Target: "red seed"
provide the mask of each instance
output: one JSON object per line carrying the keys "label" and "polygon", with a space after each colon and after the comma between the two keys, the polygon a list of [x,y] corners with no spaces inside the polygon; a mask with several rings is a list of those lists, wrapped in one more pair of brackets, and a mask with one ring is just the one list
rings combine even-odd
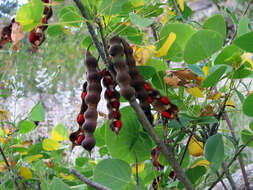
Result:
{"label": "red seed", "polygon": [[108,90],[107,88],[106,93],[108,96],[109,97],[113,96],[112,95],[112,92],[109,88]]}
{"label": "red seed", "polygon": [[171,114],[166,111],[164,111],[163,113],[162,111],[162,116],[166,118],[170,118],[171,115],[169,115]]}
{"label": "red seed", "polygon": [[113,112],[113,118],[118,119],[119,119],[119,115],[120,117],[119,112],[115,111],[114,111]]}
{"label": "red seed", "polygon": [[147,91],[151,90],[151,87],[146,83],[144,83],[144,86]]}
{"label": "red seed", "polygon": [[122,124],[120,120],[118,120],[114,122],[114,126],[119,129],[122,127]]}
{"label": "red seed", "polygon": [[83,99],[81,100],[85,100],[85,98],[87,94],[87,92],[82,92],[81,98]]}
{"label": "red seed", "polygon": [[33,43],[36,41],[36,35],[34,31],[31,31],[29,34],[29,40],[32,44]]}
{"label": "red seed", "polygon": [[84,115],[83,114],[79,114],[77,118],[77,122],[80,126],[81,125],[84,123]]}
{"label": "red seed", "polygon": [[44,3],[49,3],[49,0],[43,0]]}
{"label": "red seed", "polygon": [[119,107],[119,102],[116,100],[112,102],[112,107],[118,109]]}
{"label": "red seed", "polygon": [[166,105],[169,104],[169,100],[165,97],[161,97],[160,99],[162,103]]}
{"label": "red seed", "polygon": [[152,99],[149,95],[148,98],[149,103],[152,103],[153,100]]}
{"label": "red seed", "polygon": [[42,19],[42,23],[46,24],[46,18],[44,16]]}
{"label": "red seed", "polygon": [[158,156],[158,154],[155,154],[155,163],[157,167],[159,167]]}
{"label": "red seed", "polygon": [[105,76],[107,77],[104,77],[104,81],[105,85],[110,85],[111,83],[111,78],[109,76]]}
{"label": "red seed", "polygon": [[80,145],[84,138],[84,135],[79,135],[77,138],[77,144],[79,144]]}

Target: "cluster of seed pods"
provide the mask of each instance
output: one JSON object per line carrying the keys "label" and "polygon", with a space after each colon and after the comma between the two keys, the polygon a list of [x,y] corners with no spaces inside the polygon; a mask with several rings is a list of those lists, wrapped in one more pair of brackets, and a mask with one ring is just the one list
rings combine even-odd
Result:
{"label": "cluster of seed pods", "polygon": [[120,101],[120,96],[119,92],[115,89],[117,84],[113,79],[110,73],[106,70],[104,70],[103,75],[103,84],[106,89],[104,96],[107,102],[107,106],[108,112],[109,112],[108,117],[110,121],[110,127],[112,131],[116,134],[118,134],[122,126],[121,119],[120,121],[121,115],[119,111]]}
{"label": "cluster of seed pods", "polygon": [[7,43],[12,41],[11,35],[12,31],[12,26],[14,22],[15,24],[15,19],[12,19],[11,23],[4,27],[3,28],[1,32],[0,43],[0,49],[4,47],[3,46]]}
{"label": "cluster of seed pods", "polygon": [[[29,34],[29,40],[32,45],[32,52],[35,52],[40,45],[42,44],[45,39],[45,33],[44,33],[48,26],[48,21],[51,17],[53,13],[52,10],[51,6],[44,5],[44,9],[43,16],[41,22],[42,24],[34,28]],[[41,0],[45,3],[50,3],[50,0]]]}
{"label": "cluster of seed pods", "polygon": [[122,44],[124,48],[124,50],[126,57],[126,61],[128,65],[129,69],[129,74],[131,77],[131,86],[135,89],[136,97],[139,100],[140,104],[140,105],[151,124],[153,123],[153,116],[152,116],[150,104],[148,100],[148,93],[145,88],[144,85],[145,81],[143,76],[139,73],[137,67],[136,68],[136,63],[133,54],[133,50],[129,44],[123,39],[121,39]]}
{"label": "cluster of seed pods", "polygon": [[77,117],[77,122],[79,125],[79,126],[78,130],[70,134],[69,138],[72,143],[72,148],[74,148],[74,146],[81,145],[82,142],[85,137],[84,132],[82,128],[82,126],[84,122],[84,113],[87,109],[87,104],[85,102],[85,98],[87,94],[87,81],[85,81],[83,85],[83,90],[81,96],[82,102],[80,111]]}

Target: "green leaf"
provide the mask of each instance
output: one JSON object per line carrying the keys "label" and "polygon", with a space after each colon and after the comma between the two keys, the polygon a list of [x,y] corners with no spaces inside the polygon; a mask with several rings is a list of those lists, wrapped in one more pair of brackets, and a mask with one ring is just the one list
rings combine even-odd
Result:
{"label": "green leaf", "polygon": [[198,118],[198,124],[207,124],[218,123],[218,121],[215,117],[211,116],[200,116],[202,117]]}
{"label": "green leaf", "polygon": [[249,94],[245,100],[243,104],[243,113],[248,116],[253,117],[253,108],[252,110],[253,104],[253,94]]}
{"label": "green leaf", "polygon": [[42,146],[44,150],[48,151],[52,151],[57,150],[60,146],[60,144],[58,142],[51,139],[44,139],[42,143]]}
{"label": "green leaf", "polygon": [[105,136],[104,138],[105,134],[105,128],[107,127],[105,124],[99,127],[95,130],[94,136],[96,140],[96,146],[99,147],[104,146],[105,144],[105,138],[104,140]]}
{"label": "green leaf", "polygon": [[244,34],[233,41],[233,45],[234,44],[244,50],[248,52],[249,52],[253,53],[253,31],[245,34]]}
{"label": "green leaf", "polygon": [[215,31],[219,33],[220,35],[221,33],[222,38],[225,39],[226,35],[226,25],[225,20],[223,16],[224,15],[217,15],[213,16],[209,18],[205,21],[203,25],[203,29],[206,29]]}
{"label": "green leaf", "polygon": [[139,15],[134,13],[130,13],[129,16],[130,21],[134,24],[138,26],[145,27],[146,27],[152,24],[153,20],[152,22],[152,19],[142,17]]}
{"label": "green leaf", "polygon": [[161,89],[165,89],[165,85],[164,80],[165,72],[163,71],[158,71],[160,72],[156,72],[153,76],[152,79],[152,83],[156,88]]}
{"label": "green leaf", "polygon": [[101,14],[112,15],[119,14],[121,12],[122,8],[123,5],[129,1],[127,0],[103,0],[100,5],[99,8]]}
{"label": "green leaf", "polygon": [[43,106],[41,102],[40,102],[36,104],[32,109],[30,113],[30,118],[34,121],[44,121],[45,117],[45,112]]}
{"label": "green leaf", "polygon": [[55,177],[54,177],[50,186],[50,190],[60,190],[58,189],[63,190],[70,190],[70,187],[61,180],[59,178]]}
{"label": "green leaf", "polygon": [[172,24],[171,23],[164,25],[165,26],[161,29],[160,36],[161,41],[158,42],[157,50],[158,49],[160,49],[167,39],[170,33],[172,32],[176,34],[176,39],[170,48],[165,57],[165,59],[169,59],[173,61],[174,61],[175,58],[177,62],[179,62],[183,60],[183,52],[185,48],[185,46],[188,40],[195,32],[196,31],[191,25],[187,24],[178,23],[174,23]]}
{"label": "green leaf", "polygon": [[226,66],[219,66],[221,67],[217,67],[212,73],[208,75],[204,81],[202,81],[201,87],[203,88],[207,88],[213,86],[215,86],[219,81],[222,76],[225,72],[227,68]]}
{"label": "green leaf", "polygon": [[238,69],[234,72],[233,79],[242,79],[247,77],[250,76],[251,72],[252,74],[252,71],[248,69],[245,65],[246,64],[243,65]]}
{"label": "green leaf", "polygon": [[225,47],[221,52],[216,58],[214,62],[214,64],[234,64],[236,60],[237,59],[230,59],[235,56],[240,55],[240,50],[237,46],[233,45],[228,45],[230,46]]}
{"label": "green leaf", "polygon": [[242,104],[243,104],[244,100],[245,100],[244,96],[241,92],[236,89],[235,90],[235,91]]}
{"label": "green leaf", "polygon": [[32,1],[28,3],[19,8],[16,14],[16,16],[15,20],[21,24],[24,31],[27,32],[28,32],[35,28],[41,21],[43,14],[44,9],[44,5],[41,0],[30,0]]}
{"label": "green leaf", "polygon": [[24,121],[20,121],[18,125],[19,132],[22,134],[25,134],[33,130],[35,126],[36,126],[34,122],[26,120],[22,120]]}
{"label": "green leaf", "polygon": [[252,120],[249,126],[250,130],[253,131],[253,122]]}
{"label": "green leaf", "polygon": [[82,157],[78,157],[77,159],[76,157],[75,164],[76,166],[80,167],[85,166],[83,165],[87,163],[89,159],[85,157],[86,158]]}
{"label": "green leaf", "polygon": [[0,137],[4,137],[4,132],[2,128],[0,126]]}
{"label": "green leaf", "polygon": [[61,9],[58,15],[60,22],[60,23],[68,26],[79,27],[83,19],[82,16],[81,16],[79,11],[76,7],[72,6],[65,6],[65,7]]}
{"label": "green leaf", "polygon": [[195,64],[188,64],[187,67],[194,73],[199,76],[205,77],[204,71],[203,71],[201,67]]}
{"label": "green leaf", "polygon": [[222,36],[218,33],[214,31],[210,30],[199,30],[199,31],[192,35],[190,39],[188,41],[185,47],[184,54],[184,59],[187,63],[188,64],[193,64],[206,58],[207,58],[220,49],[221,49],[223,44],[223,40]]}
{"label": "green leaf", "polygon": [[152,59],[152,58],[148,60],[146,64],[146,66],[152,66],[157,72],[159,71],[163,71],[168,69],[168,67],[167,63],[161,60],[157,59]]}
{"label": "green leaf", "polygon": [[135,152],[136,154],[139,162],[146,161],[144,160],[149,159],[151,150],[152,150],[152,142],[149,136],[142,132],[140,132],[141,128],[141,126],[139,122],[135,112],[133,111],[131,107],[128,106],[121,109],[120,108],[121,116],[122,124],[123,124],[118,136],[117,136],[113,133],[108,125],[109,122],[106,123],[105,128],[105,142],[109,152],[113,158],[116,158],[121,159],[130,163],[136,162],[135,161]]}
{"label": "green leaf", "polygon": [[[253,133],[252,133],[248,130],[244,129],[243,131],[242,129],[241,136],[242,142],[245,143],[251,138],[252,138],[253,134]],[[253,147],[253,140],[251,140],[248,144],[247,146]]]}
{"label": "green leaf", "polygon": [[69,138],[69,134],[67,128],[61,123],[60,123],[54,127],[51,132],[51,139],[52,139],[56,141],[61,141],[70,139]]}
{"label": "green leaf", "polygon": [[248,20],[247,16],[243,16],[240,20],[238,27],[237,33],[237,37],[239,37],[243,35],[244,34],[248,33]]}
{"label": "green leaf", "polygon": [[155,73],[156,72],[154,68],[150,66],[137,66],[137,68],[139,72],[144,78],[146,80],[150,79]]}
{"label": "green leaf", "polygon": [[223,141],[222,136],[221,134],[217,134],[208,138],[208,139],[205,145],[204,150],[205,148],[204,153],[205,157],[211,164],[210,166],[213,171],[214,171],[218,170],[222,163],[224,158],[224,145]]}
{"label": "green leaf", "polygon": [[52,25],[54,26],[49,26],[47,30],[47,34],[50,36],[54,37],[58,35],[60,35],[64,33],[62,29],[62,26],[60,25]]}
{"label": "green leaf", "polygon": [[128,163],[118,159],[107,159],[102,161],[95,167],[94,174],[94,181],[113,190],[119,190],[124,189],[125,186],[130,182],[131,176],[131,169]]}

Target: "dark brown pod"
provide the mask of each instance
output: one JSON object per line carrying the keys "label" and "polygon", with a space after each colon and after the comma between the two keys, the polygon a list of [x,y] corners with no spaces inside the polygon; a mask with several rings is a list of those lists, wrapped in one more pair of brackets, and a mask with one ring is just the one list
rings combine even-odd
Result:
{"label": "dark brown pod", "polygon": [[94,147],[96,143],[95,139],[93,135],[93,133],[87,133],[84,140],[83,140],[81,145],[84,147],[82,148],[84,148],[88,151],[90,152]]}
{"label": "dark brown pod", "polygon": [[85,113],[85,120],[97,120],[98,114],[96,109],[88,109]]}
{"label": "dark brown pod", "polygon": [[88,92],[88,94],[86,96],[85,100],[86,104],[92,106],[92,107],[96,107],[100,99],[100,95],[98,93],[94,92],[92,94]]}
{"label": "dark brown pod", "polygon": [[82,126],[83,130],[87,133],[87,132],[91,133],[95,133],[94,132],[96,128],[97,123],[96,120],[86,120]]}

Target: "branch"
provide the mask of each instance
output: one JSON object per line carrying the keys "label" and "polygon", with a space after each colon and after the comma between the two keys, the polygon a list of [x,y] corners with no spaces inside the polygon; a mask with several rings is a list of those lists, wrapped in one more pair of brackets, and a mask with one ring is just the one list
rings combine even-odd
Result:
{"label": "branch", "polygon": [[10,166],[6,157],[1,146],[0,147],[0,151],[3,158],[7,166],[11,176],[13,177],[14,182],[17,190],[20,190],[20,188],[15,177],[13,176],[12,176],[12,172],[10,168]]}
{"label": "branch", "polygon": [[229,182],[232,189],[232,190],[236,190],[237,188],[235,182],[232,177],[229,170],[228,171],[227,166],[225,162],[223,162],[222,165],[222,167],[225,172],[226,178],[227,176],[228,182]]}
{"label": "branch", "polygon": [[184,19],[182,14],[175,1],[176,0],[172,0],[173,5],[176,11],[177,15],[181,17],[182,21],[183,23],[184,21]]}
{"label": "branch", "polygon": [[[242,16],[245,16],[248,11],[249,8],[251,3],[252,3],[252,0],[249,0],[247,5],[244,11]],[[229,44],[231,45],[237,34],[237,27],[236,27],[230,42]]]}
{"label": "branch", "polygon": [[82,181],[86,184],[99,190],[110,190],[109,188],[101,185],[97,183],[91,181],[76,170],[73,168],[71,168],[70,171],[70,173],[74,174],[76,176]]}
{"label": "branch", "polygon": [[[139,120],[146,131],[150,134],[152,138],[160,149],[161,151],[167,159],[172,167],[176,173],[178,178],[183,184],[186,189],[190,190],[194,190],[194,187],[185,174],[178,163],[175,157],[173,149],[169,146],[166,146],[166,145],[155,131],[150,123],[146,117],[145,114],[140,106],[137,102],[135,98],[133,96],[129,102],[132,107],[135,111],[137,115]],[[85,18],[85,22],[87,26],[89,32],[95,46],[104,62],[107,67],[110,63],[106,62],[106,58],[104,53],[101,49],[101,44],[98,40],[94,30],[93,26],[87,21],[88,17],[83,5],[80,1],[81,0],[74,0],[83,17]],[[113,73],[110,69],[109,71],[113,74]]]}
{"label": "branch", "polygon": [[[227,169],[229,169],[229,168],[232,164],[237,158],[247,145],[253,140],[253,136],[251,136],[245,144],[241,146],[241,147],[234,156],[231,160],[227,166]],[[220,181],[220,179],[225,175],[225,171],[223,171],[221,175],[220,174],[220,178],[219,176],[216,181],[212,183],[212,185],[207,189],[210,190]]]}

